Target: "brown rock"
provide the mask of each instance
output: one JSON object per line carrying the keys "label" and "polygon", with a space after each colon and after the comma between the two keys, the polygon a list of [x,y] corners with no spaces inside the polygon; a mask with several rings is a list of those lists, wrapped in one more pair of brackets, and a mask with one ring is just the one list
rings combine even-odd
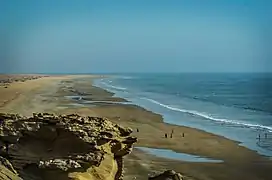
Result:
{"label": "brown rock", "polygon": [[[69,172],[87,172],[87,168],[94,166],[98,168],[104,159],[104,154],[112,154],[113,160],[117,162],[118,168],[118,172],[115,176],[121,177],[123,170],[123,157],[131,152],[133,144],[138,140],[130,135],[132,130],[128,128],[124,128],[111,122],[107,118],[93,117],[81,117],[76,114],[57,116],[46,113],[34,113],[32,117],[27,118],[14,114],[0,114],[0,144],[9,148],[8,153],[10,160],[11,166],[6,164],[5,167],[12,170],[12,166],[15,172],[17,171],[19,175],[38,176],[43,179],[52,179],[51,173],[55,173],[53,178],[60,179],[60,177],[68,177]],[[31,166],[32,170],[28,170]]]}
{"label": "brown rock", "polygon": [[183,176],[179,173],[176,172],[172,170],[168,170],[166,171],[161,174],[153,176],[148,178],[150,180],[182,180],[183,178]]}
{"label": "brown rock", "polygon": [[12,172],[12,173],[17,174],[16,170],[15,170],[10,162],[6,159],[0,156],[0,163]]}

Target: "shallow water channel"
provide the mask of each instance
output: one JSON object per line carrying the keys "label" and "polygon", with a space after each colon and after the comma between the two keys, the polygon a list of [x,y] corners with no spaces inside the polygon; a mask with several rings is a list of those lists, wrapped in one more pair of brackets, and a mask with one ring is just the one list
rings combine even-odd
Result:
{"label": "shallow water channel", "polygon": [[220,163],[224,161],[220,160],[219,160],[208,158],[203,157],[189,154],[183,153],[178,153],[174,151],[167,149],[158,149],[142,147],[135,147],[135,148],[143,151],[149,154],[156,155],[154,156],[161,157],[171,159],[180,160],[190,162],[201,162],[216,163]]}

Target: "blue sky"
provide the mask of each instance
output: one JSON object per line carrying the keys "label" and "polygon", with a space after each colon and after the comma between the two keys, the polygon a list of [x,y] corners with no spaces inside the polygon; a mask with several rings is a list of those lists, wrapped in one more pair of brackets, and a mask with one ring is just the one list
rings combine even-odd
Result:
{"label": "blue sky", "polygon": [[165,1],[155,0],[145,1],[141,0],[133,1],[122,0],[109,1],[101,0],[97,1],[57,0],[8,0],[0,2],[0,27],[1,48],[0,53],[1,63],[0,72],[37,73],[76,73],[131,72],[255,72],[272,71],[271,53],[272,41],[272,3],[268,0],[171,0]]}

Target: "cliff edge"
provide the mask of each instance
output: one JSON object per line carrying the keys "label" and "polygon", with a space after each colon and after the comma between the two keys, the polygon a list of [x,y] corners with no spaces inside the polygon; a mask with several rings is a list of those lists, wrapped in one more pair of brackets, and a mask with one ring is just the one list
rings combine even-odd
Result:
{"label": "cliff edge", "polygon": [[132,132],[132,129],[124,128],[111,122],[107,118],[93,117],[82,117],[75,114],[57,116],[45,113],[43,114],[35,114],[31,117],[23,117],[16,114],[0,114],[0,170],[0,179],[7,179],[48,180],[66,180],[71,179],[80,180],[91,179],[115,180],[122,179],[123,173],[123,157],[131,152],[133,144],[138,140],[134,137],[130,136]]}

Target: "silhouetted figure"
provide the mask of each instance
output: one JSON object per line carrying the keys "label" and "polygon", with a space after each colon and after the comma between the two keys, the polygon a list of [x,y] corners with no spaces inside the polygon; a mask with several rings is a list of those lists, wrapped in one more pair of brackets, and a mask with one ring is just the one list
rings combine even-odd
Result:
{"label": "silhouetted figure", "polygon": [[139,132],[139,131],[138,127],[136,131]]}
{"label": "silhouetted figure", "polygon": [[265,133],[265,139],[267,139],[267,133]]}
{"label": "silhouetted figure", "polygon": [[185,137],[185,135],[186,134],[182,133],[182,137]]}
{"label": "silhouetted figure", "polygon": [[174,130],[172,129],[170,137],[171,139],[173,136]]}
{"label": "silhouetted figure", "polygon": [[261,136],[260,138],[260,133],[258,137],[258,138],[260,142]]}
{"label": "silhouetted figure", "polygon": [[167,133],[165,133],[165,138],[167,138]]}

